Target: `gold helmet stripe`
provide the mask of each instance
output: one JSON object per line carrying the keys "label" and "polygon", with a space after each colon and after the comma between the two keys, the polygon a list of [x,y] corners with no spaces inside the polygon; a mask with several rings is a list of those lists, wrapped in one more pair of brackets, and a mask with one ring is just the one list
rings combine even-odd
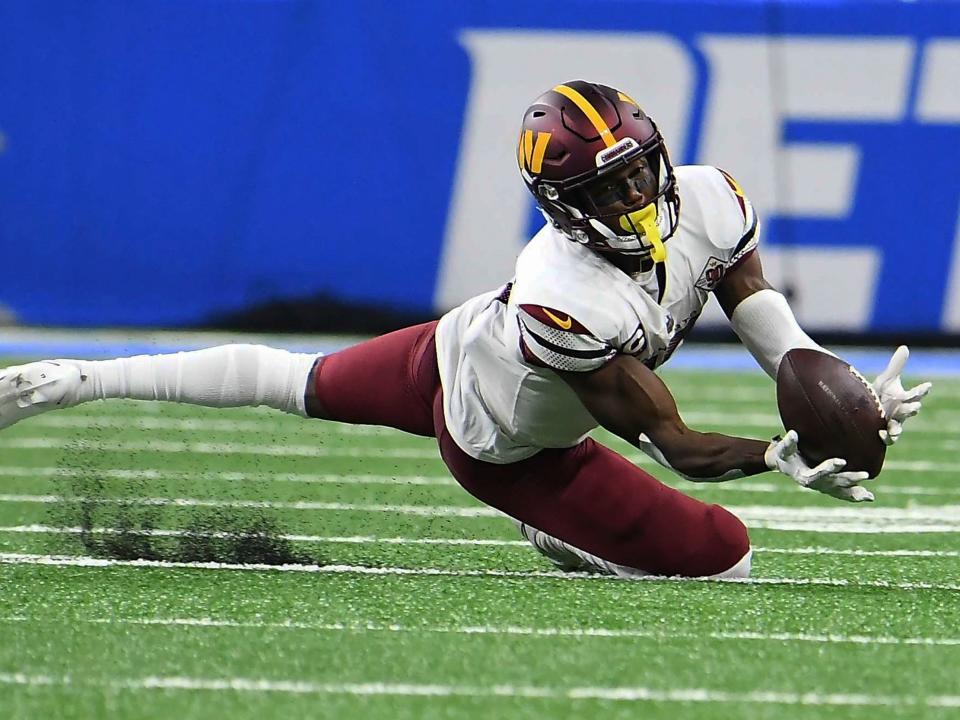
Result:
{"label": "gold helmet stripe", "polygon": [[613,134],[599,113],[589,102],[584,96],[574,89],[568,86],[560,84],[552,89],[563,95],[573,102],[585,115],[589,119],[608,148],[614,145],[617,141]]}

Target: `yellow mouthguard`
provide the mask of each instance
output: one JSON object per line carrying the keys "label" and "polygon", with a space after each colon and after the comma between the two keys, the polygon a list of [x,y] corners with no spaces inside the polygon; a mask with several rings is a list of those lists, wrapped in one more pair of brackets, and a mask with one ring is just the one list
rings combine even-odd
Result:
{"label": "yellow mouthguard", "polygon": [[659,229],[656,222],[657,218],[657,212],[655,204],[650,204],[641,209],[620,217],[620,227],[627,232],[633,232],[637,225],[642,227],[646,239],[653,247],[651,257],[655,263],[665,262],[666,258],[666,249],[662,241]]}

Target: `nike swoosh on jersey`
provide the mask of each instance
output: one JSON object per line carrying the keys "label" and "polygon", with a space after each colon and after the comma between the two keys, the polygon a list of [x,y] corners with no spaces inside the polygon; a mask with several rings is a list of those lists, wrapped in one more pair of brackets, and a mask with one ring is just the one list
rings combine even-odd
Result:
{"label": "nike swoosh on jersey", "polygon": [[548,309],[544,308],[543,311],[549,318],[555,322],[557,326],[564,330],[570,330],[572,327],[572,319],[568,316],[563,320]]}

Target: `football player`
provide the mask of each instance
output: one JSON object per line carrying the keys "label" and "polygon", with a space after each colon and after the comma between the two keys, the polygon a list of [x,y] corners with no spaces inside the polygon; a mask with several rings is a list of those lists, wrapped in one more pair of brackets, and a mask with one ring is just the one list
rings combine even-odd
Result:
{"label": "football player", "polygon": [[[821,349],[798,325],[784,297],[765,281],[758,252],[758,216],[737,182],[727,172],[708,166],[673,167],[657,126],[631,97],[613,88],[578,80],[558,85],[535,100],[524,115],[516,153],[521,175],[548,222],[519,255],[514,278],[502,287],[472,299],[433,322],[400,330],[323,357],[248,345],[228,345],[195,352],[100,361],[57,360],[34,363],[0,372],[0,427],[48,410],[106,397],[165,400],[219,407],[264,405],[306,417],[386,426],[437,439],[440,454],[454,477],[471,494],[514,519],[527,539],[560,567],[630,576],[649,575],[740,577],[749,575],[751,552],[746,527],[726,509],[687,497],[586,435],[599,424],[696,483],[722,481],[775,470],[804,486],[855,503],[874,499],[861,484],[867,473],[845,471],[843,459],[831,459],[810,468],[798,452],[795,432],[771,442],[696,431],[681,421],[673,396],[655,372],[677,350],[713,293],[741,340],[767,374],[775,378],[781,357],[791,348]],[[929,382],[905,391],[899,379],[908,351],[900,347],[873,385],[890,421],[881,438],[890,445],[899,438],[904,420],[918,412]]]}

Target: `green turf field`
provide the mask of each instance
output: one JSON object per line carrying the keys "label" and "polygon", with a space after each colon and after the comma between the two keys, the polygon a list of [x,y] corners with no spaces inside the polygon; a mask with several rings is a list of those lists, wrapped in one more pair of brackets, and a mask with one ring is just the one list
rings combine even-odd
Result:
{"label": "green turf field", "polygon": [[[872,485],[878,501],[870,507],[849,505],[796,487],[787,478],[770,474],[716,486],[685,484],[637,457],[654,474],[705,500],[725,504],[746,520],[755,546],[754,579],[747,583],[640,581],[561,575],[518,538],[510,522],[476,503],[448,477],[431,441],[379,429],[346,427],[251,410],[209,411],[170,405],[119,402],[90,405],[29,420],[0,434],[0,717],[5,718],[570,718],[960,718],[960,487],[955,481],[960,429],[960,381],[941,380]],[[175,544],[197,518],[271,518],[308,565],[267,568],[124,562],[95,564],[75,530],[83,520],[107,530],[130,515],[155,531],[150,541]],[[759,374],[665,373],[687,422],[696,427],[766,438],[779,431],[771,383]],[[58,497],[91,491],[126,503],[63,504]],[[103,545],[109,533],[86,538]]]}

